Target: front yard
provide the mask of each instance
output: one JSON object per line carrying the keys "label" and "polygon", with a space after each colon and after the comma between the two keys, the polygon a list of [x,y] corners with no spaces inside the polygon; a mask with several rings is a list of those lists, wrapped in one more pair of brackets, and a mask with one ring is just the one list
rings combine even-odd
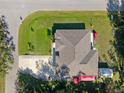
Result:
{"label": "front yard", "polygon": [[109,41],[112,39],[112,34],[111,29],[112,29],[110,24],[109,19],[106,12],[99,11],[95,12],[70,12],[48,12],[38,11],[40,12],[36,12],[30,15],[23,21],[21,27],[20,25],[19,36],[19,55],[27,54],[38,55],[49,55],[51,52],[51,39],[48,33],[49,30],[51,30],[54,23],[62,23],[60,22],[67,23],[76,23],[80,22],[85,23],[86,28],[91,29],[90,22],[91,24],[91,20],[92,21],[94,28],[98,33],[97,47],[99,51],[98,51],[100,56],[103,56],[101,55],[106,54],[110,47]]}

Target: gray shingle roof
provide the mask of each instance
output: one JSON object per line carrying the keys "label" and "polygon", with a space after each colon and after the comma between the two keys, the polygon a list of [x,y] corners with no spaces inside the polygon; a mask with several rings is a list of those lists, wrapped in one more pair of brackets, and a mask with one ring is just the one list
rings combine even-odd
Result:
{"label": "gray shingle roof", "polygon": [[86,55],[84,59],[83,58],[81,62],[79,63],[81,64],[87,64],[87,61],[88,63],[91,57],[92,59],[92,56],[97,52],[93,50],[89,50],[91,51]]}
{"label": "gray shingle roof", "polygon": [[[90,40],[91,32],[90,30],[76,29],[71,30],[67,29],[68,30],[64,29],[58,29],[55,34],[56,52],[57,50],[59,52],[59,56],[56,56],[56,61],[60,67],[64,64],[68,65],[70,69],[70,73],[73,75],[76,75],[80,70],[85,72],[86,74],[91,75],[97,75],[98,63],[98,53],[96,51],[92,50],[91,49],[91,44]],[[92,70],[90,71],[91,68],[88,66],[90,66],[91,62],[93,63],[91,64],[95,66],[93,68],[92,66]]]}

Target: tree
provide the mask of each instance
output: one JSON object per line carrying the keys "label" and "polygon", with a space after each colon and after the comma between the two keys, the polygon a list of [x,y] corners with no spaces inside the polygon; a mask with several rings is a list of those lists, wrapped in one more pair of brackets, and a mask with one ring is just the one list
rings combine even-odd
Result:
{"label": "tree", "polygon": [[28,42],[28,50],[31,52],[33,52],[34,48],[34,45],[30,42]]}
{"label": "tree", "polygon": [[64,90],[65,92],[66,85],[66,81],[45,81],[41,79],[37,78],[31,74],[33,74],[33,72],[29,69],[25,69],[27,70],[19,70],[18,75],[17,81],[16,83],[16,87],[18,91],[18,93],[66,93],[62,91]]}
{"label": "tree", "polygon": [[13,38],[14,37],[10,36],[10,34],[8,30],[8,26],[5,20],[5,16],[1,16],[0,19],[0,76],[3,75],[5,75],[11,67],[11,65],[14,61],[14,57],[13,57],[12,53],[15,49],[15,47],[12,40]]}

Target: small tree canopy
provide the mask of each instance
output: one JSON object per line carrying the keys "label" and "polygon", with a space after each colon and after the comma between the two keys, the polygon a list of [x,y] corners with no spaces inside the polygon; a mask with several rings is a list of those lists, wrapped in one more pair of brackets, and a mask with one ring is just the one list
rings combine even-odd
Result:
{"label": "small tree canopy", "polygon": [[0,76],[3,75],[4,75],[9,71],[7,70],[11,68],[11,64],[14,62],[14,58],[12,54],[12,53],[15,49],[15,48],[14,44],[12,40],[14,39],[12,38],[14,37],[10,36],[9,30],[8,32],[8,25],[5,20],[5,16],[1,16],[0,19]]}

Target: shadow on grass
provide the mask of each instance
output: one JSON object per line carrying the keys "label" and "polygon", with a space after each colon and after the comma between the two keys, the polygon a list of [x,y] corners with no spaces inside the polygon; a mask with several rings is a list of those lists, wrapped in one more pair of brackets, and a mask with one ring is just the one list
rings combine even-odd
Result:
{"label": "shadow on grass", "polygon": [[52,32],[51,29],[48,28],[47,31],[47,35],[50,36],[51,36]]}
{"label": "shadow on grass", "polygon": [[120,29],[116,30],[115,36],[116,42],[114,45],[118,52],[124,57],[124,29]]}
{"label": "shadow on grass", "polygon": [[57,29],[85,29],[85,24],[83,23],[54,23],[52,29],[52,35],[54,35],[54,33],[55,33]]}
{"label": "shadow on grass", "polygon": [[99,62],[98,67],[99,68],[108,68],[109,67],[107,63],[105,62]]}

